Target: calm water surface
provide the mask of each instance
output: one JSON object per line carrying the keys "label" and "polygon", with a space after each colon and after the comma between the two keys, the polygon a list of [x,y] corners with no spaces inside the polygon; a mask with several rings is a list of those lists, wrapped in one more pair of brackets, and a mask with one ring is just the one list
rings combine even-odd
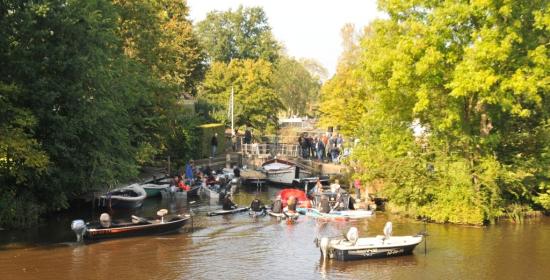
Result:
{"label": "calm water surface", "polygon": [[[70,228],[70,220],[78,218],[88,219],[99,214],[87,209],[81,209],[59,217],[38,229],[22,232],[0,231],[0,279],[550,279],[550,218],[546,217],[519,225],[506,223],[487,227],[471,227],[428,224],[427,255],[424,254],[424,242],[416,248],[413,255],[384,259],[348,262],[328,261],[324,263],[313,241],[316,235],[331,236],[338,235],[352,226],[358,227],[361,236],[382,234],[382,227],[388,219],[394,223],[394,235],[408,235],[423,231],[425,224],[380,213],[368,219],[348,222],[321,222],[302,216],[296,224],[288,225],[269,217],[252,218],[246,212],[228,216],[206,217],[205,213],[220,207],[197,198],[195,203],[189,204],[186,200],[169,202],[158,199],[147,199],[143,208],[136,211],[137,215],[152,216],[159,208],[166,208],[171,211],[187,213],[192,208],[196,218],[178,233],[159,236],[130,238],[104,241],[87,245],[76,244],[74,235]],[[240,204],[248,204],[253,198],[255,189],[237,194],[235,201]],[[279,189],[266,187],[259,195],[264,202],[272,198]],[[114,218],[124,218],[133,213],[116,212]]]}

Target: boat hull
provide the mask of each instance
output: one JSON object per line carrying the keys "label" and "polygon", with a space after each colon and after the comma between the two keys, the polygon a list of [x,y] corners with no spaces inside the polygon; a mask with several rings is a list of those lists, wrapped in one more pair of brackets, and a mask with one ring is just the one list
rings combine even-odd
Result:
{"label": "boat hull", "polygon": [[126,187],[116,189],[104,195],[99,198],[99,206],[107,208],[124,208],[129,209],[138,208],[142,206],[143,202],[147,195],[145,190],[141,187],[137,185],[131,185]]}
{"label": "boat hull", "polygon": [[138,236],[162,234],[173,232],[177,231],[186,224],[190,217],[191,216],[181,216],[165,223],[139,224],[133,224],[129,223],[124,225],[119,225],[107,228],[87,228],[84,236],[84,240],[93,241],[116,238],[122,238]]}
{"label": "boat hull", "polygon": [[382,258],[398,256],[406,255],[410,255],[413,251],[417,244],[416,244],[391,248],[383,248],[361,249],[352,249],[346,250],[334,249],[334,259],[341,261],[346,261],[367,259]]}

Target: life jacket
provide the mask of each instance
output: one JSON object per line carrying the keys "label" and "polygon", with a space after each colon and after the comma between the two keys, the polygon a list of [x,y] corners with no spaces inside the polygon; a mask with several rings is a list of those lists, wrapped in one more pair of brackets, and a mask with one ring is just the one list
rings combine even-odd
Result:
{"label": "life jacket", "polygon": [[190,189],[190,187],[186,185],[183,181],[179,181],[178,183],[178,187],[183,190],[185,191],[189,191]]}

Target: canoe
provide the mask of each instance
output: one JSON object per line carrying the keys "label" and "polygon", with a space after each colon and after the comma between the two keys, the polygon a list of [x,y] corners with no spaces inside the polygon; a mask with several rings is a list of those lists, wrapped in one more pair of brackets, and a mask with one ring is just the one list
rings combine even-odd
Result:
{"label": "canoe", "polygon": [[324,258],[331,258],[342,261],[390,257],[411,254],[414,249],[423,239],[423,235],[407,236],[391,236],[392,227],[391,222],[387,222],[384,231],[384,235],[379,235],[375,237],[369,237],[359,238],[357,228],[353,227],[349,230],[345,237],[332,238],[324,237],[316,241]]}
{"label": "canoe", "polygon": [[168,189],[170,186],[170,184],[161,184],[148,183],[144,184],[139,185],[146,191],[147,197],[147,198],[152,197],[160,196],[162,190],[168,190]]}
{"label": "canoe", "polygon": [[85,225],[83,220],[75,220],[72,224],[72,228],[78,236],[80,234],[85,241],[91,241],[114,238],[122,238],[127,237],[149,235],[170,233],[178,230],[185,225],[190,218],[190,215],[177,215],[170,217],[164,217],[164,220],[140,218],[133,216],[138,219],[133,222],[115,223],[108,227],[104,227],[97,223],[86,223]]}
{"label": "canoe", "polygon": [[249,210],[249,208],[247,207],[241,207],[230,210],[225,210],[221,209],[210,212],[207,213],[208,216],[215,216],[220,215],[233,214]]}
{"label": "canoe", "polygon": [[147,195],[145,190],[138,184],[133,184],[128,186],[120,188],[115,189],[99,197],[99,206],[109,208],[126,208],[130,209],[134,208],[138,208],[142,206],[143,202]]}

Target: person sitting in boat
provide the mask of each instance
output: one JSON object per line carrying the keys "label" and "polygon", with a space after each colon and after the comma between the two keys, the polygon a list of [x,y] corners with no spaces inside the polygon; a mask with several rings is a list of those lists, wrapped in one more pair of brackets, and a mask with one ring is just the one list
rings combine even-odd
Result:
{"label": "person sitting in boat", "polygon": [[292,196],[290,196],[287,201],[287,208],[290,213],[296,212],[297,202],[297,201],[296,197]]}
{"label": "person sitting in boat", "polygon": [[336,179],[333,184],[330,185],[330,189],[332,193],[336,193],[340,192],[340,186],[339,181],[340,180]]}
{"label": "person sitting in boat", "polygon": [[231,200],[231,195],[229,194],[227,194],[223,200],[223,210],[234,210],[232,209],[236,208],[236,204]]}
{"label": "person sitting in boat", "polygon": [[251,202],[250,207],[252,211],[256,212],[265,211],[266,208],[265,207],[259,198],[255,197],[253,201]]}
{"label": "person sitting in boat", "polygon": [[280,194],[278,195],[272,205],[271,211],[274,213],[282,213],[283,211],[282,203]]}
{"label": "person sitting in boat", "polygon": [[330,210],[330,205],[329,201],[328,196],[324,195],[322,195],[320,201],[318,209],[321,213],[329,213],[331,209]]}
{"label": "person sitting in boat", "polygon": [[190,190],[190,186],[186,185],[184,181],[181,177],[180,175],[179,180],[177,184],[178,188],[182,191],[188,191]]}

